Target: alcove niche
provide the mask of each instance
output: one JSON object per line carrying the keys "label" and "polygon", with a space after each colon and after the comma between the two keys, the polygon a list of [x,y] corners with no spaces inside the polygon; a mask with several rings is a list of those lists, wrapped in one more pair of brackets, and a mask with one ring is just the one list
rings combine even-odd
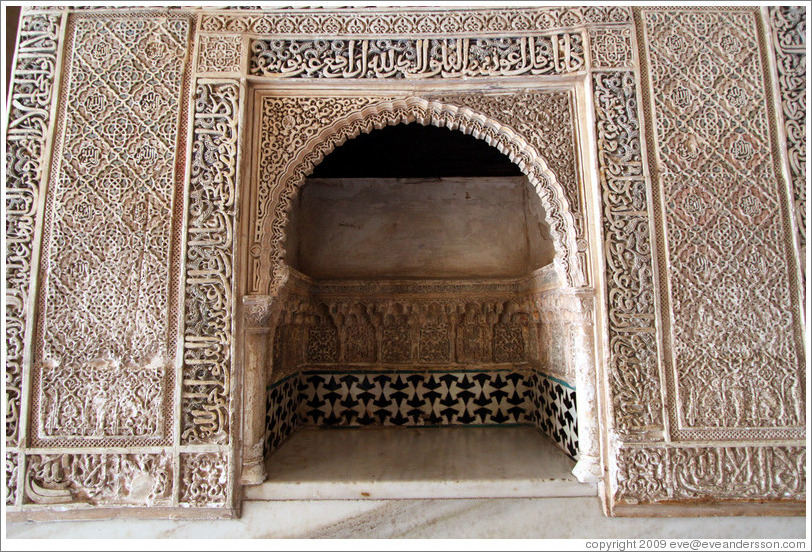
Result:
{"label": "alcove niche", "polygon": [[347,141],[317,165],[292,202],[288,217],[284,259],[289,271],[284,297],[269,336],[265,440],[266,483],[246,489],[246,498],[404,498],[486,496],[550,496],[595,494],[594,486],[580,484],[570,473],[579,454],[575,375],[567,359],[566,332],[559,319],[546,313],[549,295],[564,287],[553,263],[556,252],[541,200],[520,169],[496,148],[463,132],[413,123],[386,127]]}

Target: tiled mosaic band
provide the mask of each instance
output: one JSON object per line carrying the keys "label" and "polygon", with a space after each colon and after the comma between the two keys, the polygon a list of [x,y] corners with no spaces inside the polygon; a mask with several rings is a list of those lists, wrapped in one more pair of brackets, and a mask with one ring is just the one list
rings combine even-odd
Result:
{"label": "tiled mosaic band", "polygon": [[302,372],[282,380],[268,389],[265,449],[266,456],[276,450],[299,425],[335,427],[389,426],[416,427],[458,425],[500,425],[531,424],[551,438],[570,456],[576,457],[578,448],[575,390],[565,383],[538,372],[505,371],[405,372],[372,372],[346,373]]}
{"label": "tiled mosaic band", "polygon": [[535,418],[535,425],[543,433],[552,439],[570,456],[575,458],[578,452],[578,431],[575,396],[575,390],[568,384],[545,374],[537,372],[531,372],[527,378],[527,386],[533,390],[532,405],[531,411]]}

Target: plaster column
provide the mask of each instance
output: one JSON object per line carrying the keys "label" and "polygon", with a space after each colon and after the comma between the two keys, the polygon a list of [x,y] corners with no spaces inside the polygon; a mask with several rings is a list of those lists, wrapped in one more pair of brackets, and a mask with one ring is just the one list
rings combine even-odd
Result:
{"label": "plaster column", "polygon": [[243,301],[243,309],[245,333],[245,355],[243,415],[243,464],[241,480],[242,485],[254,485],[262,483],[266,477],[263,452],[266,410],[266,386],[267,360],[271,337],[273,296],[244,296]]}
{"label": "plaster column", "polygon": [[594,348],[593,320],[594,316],[594,297],[580,292],[571,298],[574,308],[570,311],[572,317],[570,323],[571,359],[576,381],[576,407],[578,422],[579,453],[577,463],[572,472],[580,482],[596,483],[602,479],[599,444],[597,384]]}

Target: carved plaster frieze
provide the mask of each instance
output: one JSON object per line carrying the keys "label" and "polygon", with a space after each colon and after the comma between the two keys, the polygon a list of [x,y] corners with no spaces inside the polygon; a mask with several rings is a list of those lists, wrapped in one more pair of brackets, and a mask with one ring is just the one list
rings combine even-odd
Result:
{"label": "carved plaster frieze", "polygon": [[[771,146],[775,141],[769,115],[771,96],[766,93],[765,68],[758,36],[757,13],[756,12],[644,10],[658,157],[658,182],[664,195],[664,223],[668,257],[667,271],[670,313],[670,332],[665,332],[670,395],[669,407],[676,438],[739,439],[759,435],[755,428],[770,428],[770,439],[777,436],[775,429],[804,427],[805,398],[804,350],[794,270],[787,270],[795,264],[794,240],[779,163]],[[799,438],[797,430],[784,436]]]}
{"label": "carved plaster frieze", "polygon": [[185,302],[184,359],[182,398],[181,441],[188,444],[228,443],[232,369],[233,321],[233,305],[234,219],[236,214],[238,125],[240,94],[239,84],[233,82],[219,83],[200,82],[196,90],[188,211]]}
{"label": "carved plaster frieze", "polygon": [[546,162],[532,145],[513,129],[469,109],[418,98],[385,101],[377,98],[282,97],[266,97],[261,100],[260,153],[257,170],[259,185],[257,206],[253,216],[254,242],[249,250],[251,256],[249,281],[253,292],[274,294],[288,275],[283,261],[286,226],[291,202],[305,178],[323,158],[339,145],[361,133],[392,124],[416,122],[461,130],[498,148],[523,170],[536,191],[547,214],[551,237],[556,246],[555,264],[571,285],[582,285],[584,278],[578,259],[574,222],[564,191]]}
{"label": "carved plaster frieze", "polygon": [[608,371],[614,429],[620,436],[635,436],[661,439],[663,423],[661,384],[658,371],[652,257],[646,184],[642,161],[635,78],[633,72],[607,72],[595,73],[593,84],[598,156],[603,208],[602,218],[606,264],[606,304],[608,323],[609,361]]}
{"label": "carved plaster frieze", "polygon": [[553,290],[538,292],[531,295],[530,299],[534,305],[541,321],[547,322],[554,321],[560,323],[577,324],[583,326],[592,326],[594,314],[594,296],[592,290],[559,288]]}
{"label": "carved plaster frieze", "polygon": [[[191,20],[184,14],[128,14],[99,17],[78,15],[71,18],[68,33],[72,47],[65,54],[65,86],[60,104],[60,134],[56,144],[44,222],[33,399],[36,423],[32,429],[33,444],[53,446],[93,444],[89,439],[124,439],[135,436],[151,440],[150,445],[172,441],[167,425],[172,409],[172,394],[165,383],[170,380],[176,322],[171,303],[172,278],[177,275],[178,263],[171,246],[175,233],[173,204],[177,204],[176,172],[183,85]],[[130,384],[138,379],[137,394]]]}
{"label": "carved plaster frieze", "polygon": [[407,365],[428,364],[474,364],[527,363],[538,355],[536,340],[535,318],[530,303],[515,297],[473,297],[462,292],[459,297],[399,295],[316,296],[309,300],[287,302],[283,307],[274,331],[273,350],[273,379],[277,380],[305,365],[324,364],[344,365],[359,364],[355,369],[377,369],[383,363]]}
{"label": "carved plaster frieze", "polygon": [[225,507],[231,484],[229,480],[229,460],[227,455],[220,453],[191,453],[180,455],[180,489],[179,502],[181,506],[192,507]]}
{"label": "carved plaster frieze", "polygon": [[787,155],[790,167],[795,219],[795,230],[799,246],[799,256],[802,272],[806,274],[806,73],[806,8],[799,6],[772,6],[768,8],[773,45],[777,59],[778,84],[781,100],[781,108],[787,145]]}
{"label": "carved plaster frieze", "polygon": [[520,280],[507,280],[488,281],[474,280],[469,281],[461,280],[448,281],[444,280],[371,280],[315,281],[310,288],[311,293],[318,296],[328,296],[332,297],[345,295],[352,296],[382,297],[403,296],[428,297],[452,297],[456,295],[470,296],[493,295],[505,297],[513,296],[520,290]]}
{"label": "carved plaster frieze", "polygon": [[562,74],[577,72],[584,69],[583,37],[578,33],[565,33],[544,36],[487,38],[431,39],[372,39],[306,40],[256,39],[252,41],[249,75],[270,78],[298,78],[339,79],[343,78],[382,79],[468,78],[479,77]]}
{"label": "carved plaster frieze", "polygon": [[764,446],[689,447],[624,447],[617,451],[617,471],[614,495],[615,503],[640,504],[673,501],[702,503],[711,500],[804,500],[806,493],[806,450],[804,446]]}
{"label": "carved plaster frieze", "polygon": [[528,34],[595,23],[631,23],[631,8],[619,6],[590,6],[586,7],[551,7],[524,9],[477,9],[455,10],[418,9],[368,10],[282,10],[268,13],[232,12],[207,13],[202,16],[201,30],[205,32],[224,32],[257,34],[330,36],[387,35],[425,36],[438,35],[444,37],[455,34],[464,35],[502,36],[506,33]]}
{"label": "carved plaster frieze", "polygon": [[40,192],[44,185],[46,161],[45,150],[51,118],[51,104],[53,95],[61,15],[32,14],[23,16],[20,21],[19,40],[10,96],[7,131],[6,197],[5,208],[6,263],[5,267],[6,295],[5,341],[6,345],[5,379],[6,385],[6,438],[8,446],[18,443],[23,374],[24,341],[29,322],[27,314],[30,304],[29,294],[35,230],[38,213]]}
{"label": "carved plaster frieze", "polygon": [[86,454],[61,454],[35,454],[26,456],[25,492],[24,501],[29,504],[51,504],[88,503],[96,505],[107,504],[134,504],[152,506],[165,506],[171,504],[172,484],[172,460],[169,454],[120,454],[116,453]]}

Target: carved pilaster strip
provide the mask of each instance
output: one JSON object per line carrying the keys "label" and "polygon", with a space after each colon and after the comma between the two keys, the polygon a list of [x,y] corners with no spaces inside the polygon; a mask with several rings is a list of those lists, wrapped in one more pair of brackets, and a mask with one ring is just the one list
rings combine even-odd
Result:
{"label": "carved pilaster strip", "polygon": [[240,95],[238,83],[199,83],[196,90],[187,229],[184,350],[182,401],[181,440],[183,444],[228,443],[229,435],[233,332],[233,263],[234,219],[236,211],[237,131]]}
{"label": "carved pilaster strip", "polygon": [[16,61],[10,93],[7,135],[7,162],[5,218],[6,222],[6,316],[5,321],[6,343],[6,445],[13,446],[18,443],[23,372],[23,357],[25,333],[29,323],[28,316],[32,254],[40,191],[44,184],[45,147],[50,123],[61,15],[32,14],[21,17]]}
{"label": "carved pilaster strip", "polygon": [[773,6],[768,8],[771,36],[777,60],[778,84],[787,145],[787,155],[790,169],[796,228],[796,238],[798,242],[801,271],[806,274],[806,88],[806,58],[805,54],[806,40],[806,8],[802,6]]}
{"label": "carved pilaster strip", "polygon": [[652,257],[646,182],[643,170],[637,109],[635,76],[630,72],[604,72],[593,74],[598,155],[603,206],[602,218],[606,261],[606,292],[608,320],[609,358],[609,379],[615,430],[622,436],[660,438],[663,425],[662,406],[657,358]]}

